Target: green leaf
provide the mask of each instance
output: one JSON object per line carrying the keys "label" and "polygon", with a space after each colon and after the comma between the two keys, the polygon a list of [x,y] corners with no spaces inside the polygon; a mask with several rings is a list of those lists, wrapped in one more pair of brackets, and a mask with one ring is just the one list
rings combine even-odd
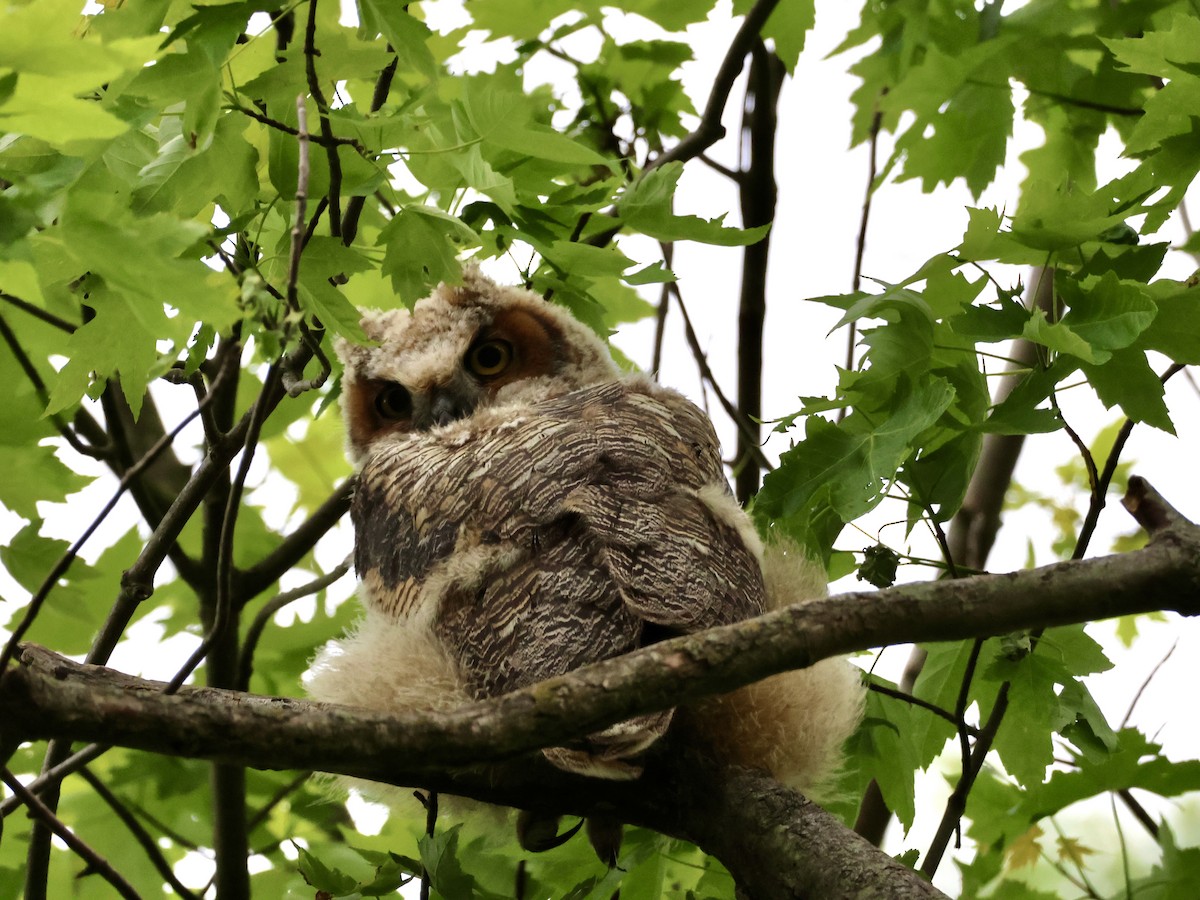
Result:
{"label": "green leaf", "polygon": [[1067,324],[1060,322],[1051,323],[1043,310],[1035,307],[1022,332],[1023,338],[1061,353],[1077,357],[1087,362],[1102,363],[1112,356],[1109,352],[1094,349],[1086,340],[1074,332]]}
{"label": "green leaf", "polygon": [[358,4],[360,24],[359,37],[372,37],[380,32],[385,36],[406,70],[420,73],[427,78],[434,78],[437,73],[435,61],[427,43],[431,33],[428,27],[409,13],[406,6],[382,0],[359,0]]}
{"label": "green leaf", "polygon": [[1039,650],[1017,661],[998,659],[983,674],[992,682],[1003,681],[1010,683],[1009,702],[1012,709],[1021,711],[1020,715],[1006,716],[993,744],[1006,770],[1026,786],[1040,784],[1054,756],[1051,735],[1075,720],[1074,713],[1061,702],[1055,687],[1068,680],[1060,663],[1046,658]]}
{"label": "green leaf", "polygon": [[577,9],[579,4],[562,0],[473,0],[470,10],[475,27],[490,32],[494,36],[509,36],[522,40],[533,40],[558,16]]}
{"label": "green leaf", "polygon": [[1075,803],[1093,796],[1133,788],[1144,790],[1166,797],[1172,797],[1200,789],[1200,762],[1193,760],[1174,762],[1161,755],[1161,748],[1132,729],[1122,729],[1118,735],[1118,747],[1113,753],[1085,755],[1076,759],[1077,770],[1054,772],[1045,784],[1030,793],[1021,805],[1022,816],[1030,821],[1050,815]]}
{"label": "green leaf", "polygon": [[[868,690],[864,717],[858,729],[847,743],[848,765],[857,769],[856,778],[864,787],[872,778],[879,786],[889,807],[907,830],[915,820],[916,804],[914,790],[915,774],[921,765],[917,750],[908,738],[917,722],[916,717],[927,714],[908,703]],[[873,680],[895,689],[895,685],[872,676]]]}
{"label": "green leaf", "polygon": [[767,233],[769,226],[744,229],[729,228],[722,225],[724,215],[710,221],[691,215],[676,216],[671,208],[679,178],[682,173],[682,163],[668,163],[645,174],[623,193],[618,203],[618,215],[628,227],[662,241],[692,240],[722,246],[742,246],[757,243]]}
{"label": "green leaf", "polygon": [[806,36],[815,24],[815,0],[781,0],[764,25],[762,31],[762,37],[772,40],[775,46],[775,51],[790,73],[794,73],[800,54],[804,48]]}
{"label": "green leaf", "polygon": [[301,258],[299,285],[301,305],[320,319],[322,324],[335,333],[353,340],[362,341],[363,335],[360,324],[361,314],[333,284],[342,282],[354,273],[370,271],[375,267],[361,253],[344,245],[340,239],[314,236],[307,244]]}
{"label": "green leaf", "polygon": [[1135,882],[1132,886],[1136,896],[1150,900],[1189,900],[1200,880],[1200,847],[1180,848],[1169,825],[1164,821],[1160,825],[1159,842],[1162,849],[1162,860],[1146,878]]}
{"label": "green leaf", "polygon": [[0,69],[16,73],[16,78],[0,109],[0,129],[11,134],[23,134],[38,138],[57,149],[77,153],[124,133],[130,126],[96,99],[96,94],[108,83],[139,70],[155,57],[160,37],[100,41],[93,36],[79,36],[80,7],[66,0],[48,0],[37,3],[6,6],[0,13],[0,31],[6,36],[0,47]]}
{"label": "green leaf", "polygon": [[166,332],[167,319],[160,306],[156,309],[154,304],[132,303],[98,285],[92,292],[89,301],[94,311],[94,317],[72,333],[65,342],[68,362],[58,374],[51,391],[47,412],[56,413],[76,405],[95,380],[103,381],[115,374],[120,374],[122,390],[136,419],[139,414],[149,381],[160,360],[156,346],[159,332]]}
{"label": "green leaf", "polygon": [[615,246],[597,247],[582,243],[564,240],[555,242],[544,249],[543,256],[561,271],[568,272],[573,276],[586,278],[620,276],[624,271],[632,266],[633,262]]}
{"label": "green leaf", "polygon": [[1097,350],[1114,350],[1130,346],[1152,322],[1157,312],[1157,305],[1147,296],[1145,288],[1134,283],[1122,282],[1111,271],[1094,283],[1086,284],[1064,277],[1056,278],[1055,290],[1070,308],[1061,323]]}
{"label": "green leaf", "polygon": [[474,144],[449,156],[448,160],[461,174],[467,185],[495,200],[502,210],[511,215],[517,203],[517,199],[513,180],[498,173],[488,161],[484,159],[479,144]]}
{"label": "green leaf", "polygon": [[432,836],[424,835],[418,841],[421,862],[427,872],[432,888],[446,898],[468,897],[492,900],[494,895],[480,889],[474,878],[465,872],[459,859],[459,835],[462,825],[457,825]]}
{"label": "green leaf", "polygon": [[671,283],[677,280],[675,274],[660,262],[654,262],[634,272],[624,276],[624,281],[630,285],[639,285],[665,283]]}
{"label": "green leaf", "polygon": [[1170,434],[1176,433],[1165,402],[1165,389],[1163,383],[1150,366],[1144,351],[1132,349],[1116,350],[1103,365],[1095,366],[1083,364],[1081,369],[1105,406],[1110,409],[1117,405],[1130,420],[1152,425]]}
{"label": "green leaf", "polygon": [[406,304],[410,305],[428,294],[431,287],[442,281],[453,283],[461,281],[461,267],[458,261],[459,246],[478,244],[479,236],[459,220],[432,207],[408,206],[399,211],[381,231],[377,242],[386,247],[382,270],[391,280],[394,290]]}
{"label": "green leaf", "polygon": [[516,92],[505,89],[495,79],[473,78],[466,81],[466,90],[462,101],[464,110],[474,134],[485,142],[524,155],[572,165],[605,165],[607,160],[593,150],[547,127],[533,122],[530,99]]}
{"label": "green leaf", "polygon": [[[815,415],[807,419],[805,439],[783,455],[778,468],[767,475],[755,502],[754,511],[758,517],[803,520],[824,506],[846,523],[872,508],[881,499],[887,485],[911,449],[913,440],[940,417],[954,399],[954,389],[942,378],[929,378],[923,384],[900,389],[890,416],[873,426],[855,413],[836,426]],[[829,548],[808,546],[824,557]],[[809,542],[812,536],[795,535],[798,540]]]}
{"label": "green leaf", "polygon": [[1159,147],[1168,137],[1191,132],[1191,122],[1187,111],[1200,102],[1200,80],[1197,76],[1197,65],[1200,61],[1196,48],[1200,37],[1200,21],[1190,15],[1176,15],[1171,20],[1169,29],[1149,31],[1138,38],[1104,41],[1118,60],[1131,70],[1163,78],[1167,83],[1146,102],[1144,115],[1140,118],[1126,142],[1127,153],[1138,154]]}
{"label": "green leaf", "polygon": [[1139,336],[1135,346],[1143,349],[1160,351],[1174,361],[1190,365],[1200,364],[1200,288],[1173,282],[1160,281],[1150,286],[1156,296],[1157,314],[1153,320]]}
{"label": "green leaf", "polygon": [[357,880],[336,868],[327,866],[318,858],[299,845],[292,844],[299,855],[298,867],[307,884],[334,897],[347,896],[355,891],[358,884]]}

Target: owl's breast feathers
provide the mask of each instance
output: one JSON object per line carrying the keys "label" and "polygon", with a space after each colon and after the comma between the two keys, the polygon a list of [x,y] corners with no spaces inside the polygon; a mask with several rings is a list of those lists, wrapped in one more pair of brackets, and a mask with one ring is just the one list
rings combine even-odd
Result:
{"label": "owl's breast feathers", "polygon": [[[398,618],[424,618],[454,655],[473,694],[481,698],[503,693],[669,636],[743,619],[763,611],[764,591],[757,542],[724,481],[716,436],[703,413],[680,395],[638,378],[577,390],[546,401],[481,411],[468,420],[391,441],[375,450],[363,468],[352,512],[356,533],[356,563],[367,603]],[[665,730],[668,713],[651,730]]]}

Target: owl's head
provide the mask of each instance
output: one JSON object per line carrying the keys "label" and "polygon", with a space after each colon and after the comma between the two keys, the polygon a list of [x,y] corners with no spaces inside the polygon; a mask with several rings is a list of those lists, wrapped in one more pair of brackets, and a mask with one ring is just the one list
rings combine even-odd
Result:
{"label": "owl's head", "polygon": [[378,440],[410,432],[427,430],[466,417],[485,407],[547,399],[584,386],[614,380],[620,374],[602,340],[565,310],[524,289],[497,285],[469,265],[461,285],[439,285],[429,297],[417,302],[412,310],[365,311],[361,324],[365,334],[379,346],[362,346],[340,341],[337,350],[344,363],[343,402],[352,459],[360,462]]}

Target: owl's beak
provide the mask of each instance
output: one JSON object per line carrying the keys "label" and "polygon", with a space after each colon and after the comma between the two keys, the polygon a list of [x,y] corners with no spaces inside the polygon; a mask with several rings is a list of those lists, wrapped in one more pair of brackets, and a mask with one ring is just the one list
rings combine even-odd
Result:
{"label": "owl's beak", "polygon": [[472,412],[475,404],[470,398],[450,387],[435,388],[422,398],[415,398],[413,424],[418,430],[425,430],[440,425],[444,425],[463,418]]}

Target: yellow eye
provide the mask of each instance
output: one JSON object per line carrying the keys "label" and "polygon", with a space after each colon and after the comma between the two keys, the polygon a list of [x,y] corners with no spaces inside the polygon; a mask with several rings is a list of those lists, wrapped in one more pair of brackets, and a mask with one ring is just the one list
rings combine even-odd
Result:
{"label": "yellow eye", "polygon": [[412,399],[408,391],[401,385],[392,383],[382,386],[375,398],[374,405],[377,412],[382,418],[389,420],[397,420],[411,418],[412,414]]}
{"label": "yellow eye", "polygon": [[513,347],[508,341],[497,339],[491,339],[479,343],[470,349],[465,362],[472,373],[480,377],[489,378],[497,376],[507,369],[513,360]]}

